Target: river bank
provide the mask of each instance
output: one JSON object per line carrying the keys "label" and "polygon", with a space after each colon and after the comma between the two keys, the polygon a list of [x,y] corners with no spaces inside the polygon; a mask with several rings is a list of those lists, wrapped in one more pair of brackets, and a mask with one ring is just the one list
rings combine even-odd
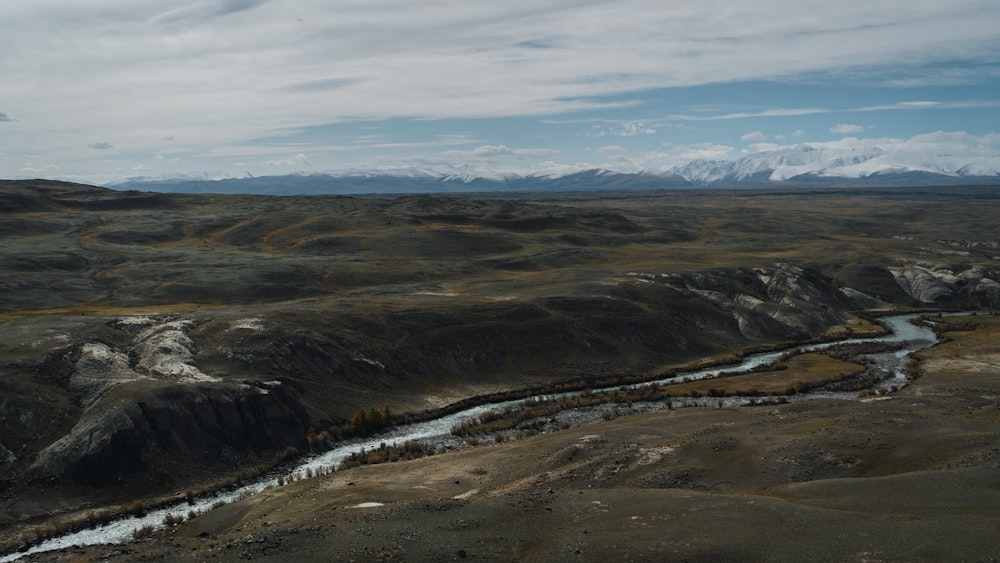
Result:
{"label": "river bank", "polygon": [[[268,477],[236,489],[152,510],[141,516],[135,516],[112,522],[96,529],[82,530],[32,546],[26,553],[35,553],[77,545],[100,543],[121,543],[133,541],[136,530],[165,527],[173,520],[194,517],[219,506],[258,494],[268,489],[300,479],[330,473],[358,450],[375,450],[383,444],[393,445],[416,441],[435,453],[463,448],[473,443],[483,443],[483,439],[470,440],[452,435],[451,430],[456,426],[497,409],[513,406],[526,400],[479,405],[435,419],[392,429],[369,439],[349,441],[327,452],[308,458],[290,471]],[[669,402],[642,402],[612,407],[594,406],[560,412],[548,417],[540,424],[536,421],[532,433],[515,430],[504,435],[505,440],[535,433],[575,427],[626,415],[655,413],[687,406],[706,406],[732,408],[754,404],[788,402],[786,396],[764,399],[756,397],[687,397],[673,399]],[[907,354],[932,344],[937,338],[932,330],[911,323],[916,314],[888,316],[882,319],[890,331],[881,337],[855,338],[798,347],[801,351],[814,351],[838,344],[856,344],[870,342],[908,343],[906,347],[892,355],[896,360],[891,370],[895,378],[905,378],[902,368]],[[781,357],[787,350],[747,355],[736,365],[720,366],[674,375],[666,380],[635,384],[631,386],[676,384],[716,377],[721,375],[753,371]],[[528,402],[542,400],[549,401],[579,393],[575,392],[529,398]],[[856,397],[856,392],[813,397],[846,399]],[[494,434],[484,440],[501,441]],[[15,560],[16,553],[0,561]],[[622,387],[614,387],[604,391],[613,391]]]}
{"label": "river bank", "polygon": [[630,416],[500,444],[466,449],[404,463],[367,466],[276,487],[127,545],[86,546],[28,556],[28,561],[61,561],[66,558],[257,561],[440,560],[728,560],[755,561],[780,560],[854,561],[867,560],[991,560],[998,556],[992,531],[1000,524],[1000,501],[994,479],[1000,456],[1000,384],[995,339],[1000,333],[1000,317],[977,317],[977,329],[948,334],[946,343],[917,352],[919,373],[910,385],[878,401],[821,399],[751,408],[680,409]]}

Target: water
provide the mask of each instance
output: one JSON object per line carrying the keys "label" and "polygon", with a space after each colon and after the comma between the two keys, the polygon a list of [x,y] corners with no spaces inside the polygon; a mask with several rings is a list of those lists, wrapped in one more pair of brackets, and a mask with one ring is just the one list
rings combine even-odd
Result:
{"label": "water", "polygon": [[[78,531],[45,541],[22,553],[9,554],[0,558],[0,563],[13,561],[25,555],[83,545],[128,543],[133,540],[133,531],[144,526],[164,528],[163,520],[168,513],[177,516],[187,516],[189,512],[202,513],[221,503],[230,503],[280,485],[276,474],[235,490],[199,499],[190,504],[186,502],[151,511],[140,517],[129,517],[95,528]],[[547,400],[576,395],[580,392],[563,393],[477,406],[433,420],[398,427],[372,438],[348,441],[330,451],[308,458],[290,472],[304,477],[309,472],[314,474],[337,466],[356,451],[377,449],[381,444],[397,445],[416,440],[449,439],[453,427],[489,411],[543,398]],[[903,348],[891,354],[893,359],[891,384],[902,385],[907,381],[904,373],[905,359],[909,354],[934,344],[937,340],[933,330],[911,323],[917,314],[888,316],[880,320],[892,331],[887,335],[869,338],[851,338],[832,342],[798,347],[804,351],[816,351],[836,345],[878,342],[904,343]],[[647,385],[676,383],[716,377],[721,373],[737,373],[748,372],[777,360],[785,352],[780,351],[749,355],[736,364],[685,373],[666,379],[627,386],[632,387]],[[795,401],[810,398],[855,398],[857,393],[815,393],[804,396],[795,396]],[[690,400],[691,406],[708,406],[718,404],[719,398],[703,398]],[[734,397],[724,399],[725,406],[750,404],[753,399]]]}

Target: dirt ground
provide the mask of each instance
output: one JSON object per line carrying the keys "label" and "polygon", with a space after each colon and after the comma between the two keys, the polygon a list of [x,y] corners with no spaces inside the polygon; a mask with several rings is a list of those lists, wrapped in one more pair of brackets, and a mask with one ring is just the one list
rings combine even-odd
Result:
{"label": "dirt ground", "polygon": [[96,561],[103,560],[408,561],[412,560],[551,561],[996,561],[1000,553],[1000,373],[1000,317],[978,317],[978,330],[949,333],[951,341],[920,353],[920,376],[910,386],[892,396],[849,401],[816,401],[725,410],[688,408],[655,414],[626,417],[511,442],[478,447],[408,462],[362,467],[287,485],[209,512],[173,529],[129,545],[88,547],[32,556],[30,561]]}

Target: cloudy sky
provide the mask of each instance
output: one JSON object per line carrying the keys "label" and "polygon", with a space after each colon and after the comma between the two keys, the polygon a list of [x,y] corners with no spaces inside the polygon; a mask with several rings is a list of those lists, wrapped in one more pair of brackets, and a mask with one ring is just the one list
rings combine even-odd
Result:
{"label": "cloudy sky", "polygon": [[801,143],[907,143],[932,137],[939,151],[1000,151],[1000,3],[995,0],[764,0],[734,2],[730,0],[506,0],[502,2],[381,0],[13,0],[0,3],[0,177],[48,177],[102,183],[126,177],[186,173],[229,175],[411,168],[470,173],[555,173],[595,167],[624,171],[665,170],[694,158],[737,158],[745,153]]}

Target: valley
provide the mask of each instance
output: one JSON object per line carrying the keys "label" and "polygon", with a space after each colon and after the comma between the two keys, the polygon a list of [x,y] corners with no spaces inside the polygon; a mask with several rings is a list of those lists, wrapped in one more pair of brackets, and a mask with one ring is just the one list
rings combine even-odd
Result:
{"label": "valley", "polygon": [[[661,378],[692,366],[725,362],[751,352],[880,331],[872,315],[890,311],[997,310],[1000,306],[999,196],[992,187],[763,190],[673,190],[581,193],[283,197],[127,192],[45,181],[0,181],[0,418],[0,541],[15,548],[52,518],[213,488],[364,431],[352,422],[359,409],[385,409],[387,424],[416,420],[491,397],[521,396],[548,389],[582,389]],[[974,507],[945,531],[977,557],[991,556],[975,531],[998,520],[988,507],[987,471],[997,465],[996,397],[989,345],[996,317],[984,316],[944,345],[920,353],[917,383],[873,401],[852,399],[638,414],[418,460],[355,469],[296,483],[197,517],[170,536],[124,548],[123,557],[204,556],[278,558],[291,549],[317,559],[333,544],[350,546],[352,558],[409,559],[479,553],[485,559],[609,557],[616,533],[638,537],[626,559],[678,552],[683,557],[735,556],[739,533],[710,549],[708,539],[667,546],[651,536],[678,523],[681,509],[748,519],[755,501],[767,505],[772,524],[855,529],[814,500],[789,502],[796,495],[817,499],[890,481],[916,499],[968,485],[954,505]],[[729,382],[734,395],[787,389],[801,382],[866,382],[872,367],[833,358],[793,356],[781,370]],[[612,508],[617,528],[599,526],[604,503],[595,486],[622,508],[653,489],[664,507],[629,515]],[[509,551],[481,551],[496,535],[482,522],[519,520]],[[890,531],[892,519],[930,517],[911,504],[869,522]],[[406,550],[390,527],[430,517]],[[971,378],[941,356],[951,352],[980,367]],[[385,545],[343,538],[357,526]],[[861,495],[850,494],[846,510],[867,510]],[[305,525],[297,514],[325,515],[321,525]],[[83,555],[103,558],[115,548],[91,547]],[[694,518],[681,527],[690,535],[707,521]],[[537,535],[547,525],[563,531],[548,540]],[[798,553],[757,548],[760,557]],[[386,507],[344,509],[370,500]],[[447,527],[439,545],[428,533]],[[935,558],[931,546],[913,557]]]}

